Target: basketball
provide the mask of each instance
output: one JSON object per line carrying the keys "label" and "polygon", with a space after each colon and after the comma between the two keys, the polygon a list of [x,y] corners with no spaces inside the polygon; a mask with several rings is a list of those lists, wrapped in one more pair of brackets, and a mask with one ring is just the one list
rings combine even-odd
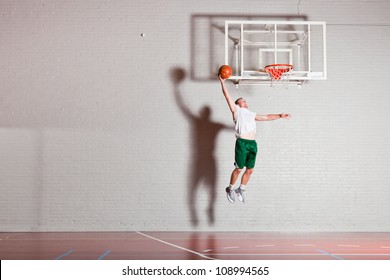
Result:
{"label": "basketball", "polygon": [[222,79],[226,79],[230,77],[232,74],[232,68],[228,65],[222,65],[219,69],[219,75],[220,75]]}

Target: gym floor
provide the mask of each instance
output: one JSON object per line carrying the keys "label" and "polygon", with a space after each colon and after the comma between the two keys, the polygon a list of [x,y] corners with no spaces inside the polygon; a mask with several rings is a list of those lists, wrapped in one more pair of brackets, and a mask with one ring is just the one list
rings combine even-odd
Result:
{"label": "gym floor", "polygon": [[261,232],[136,232],[50,232],[30,233],[26,232],[10,233],[0,233],[0,259],[5,260],[143,260],[205,260],[209,259],[226,260],[390,260],[390,233],[283,233]]}

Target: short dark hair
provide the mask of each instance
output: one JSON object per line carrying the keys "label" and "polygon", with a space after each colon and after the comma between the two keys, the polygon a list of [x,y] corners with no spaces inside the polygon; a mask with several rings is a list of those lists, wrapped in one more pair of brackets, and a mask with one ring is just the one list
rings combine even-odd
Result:
{"label": "short dark hair", "polygon": [[241,97],[239,97],[235,102],[236,105],[238,105],[239,100],[244,99]]}

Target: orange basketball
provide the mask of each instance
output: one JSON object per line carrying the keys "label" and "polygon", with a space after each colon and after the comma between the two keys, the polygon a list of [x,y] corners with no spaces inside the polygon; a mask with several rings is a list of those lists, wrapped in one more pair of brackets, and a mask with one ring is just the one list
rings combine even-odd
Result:
{"label": "orange basketball", "polygon": [[222,65],[219,69],[219,75],[223,78],[221,79],[226,79],[230,77],[232,74],[232,68],[228,65]]}

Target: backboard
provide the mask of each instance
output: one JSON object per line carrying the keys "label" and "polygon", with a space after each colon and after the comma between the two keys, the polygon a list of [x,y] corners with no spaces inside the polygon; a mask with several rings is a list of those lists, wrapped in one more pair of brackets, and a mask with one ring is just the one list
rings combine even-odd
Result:
{"label": "backboard", "polygon": [[288,64],[293,65],[293,69],[289,72],[289,84],[301,85],[307,81],[312,80],[327,80],[326,49],[326,23],[318,21],[225,21],[225,64],[230,65],[233,70],[233,74],[229,79],[237,85],[251,84],[260,85],[272,85],[270,75],[264,70],[267,65],[274,64]]}

